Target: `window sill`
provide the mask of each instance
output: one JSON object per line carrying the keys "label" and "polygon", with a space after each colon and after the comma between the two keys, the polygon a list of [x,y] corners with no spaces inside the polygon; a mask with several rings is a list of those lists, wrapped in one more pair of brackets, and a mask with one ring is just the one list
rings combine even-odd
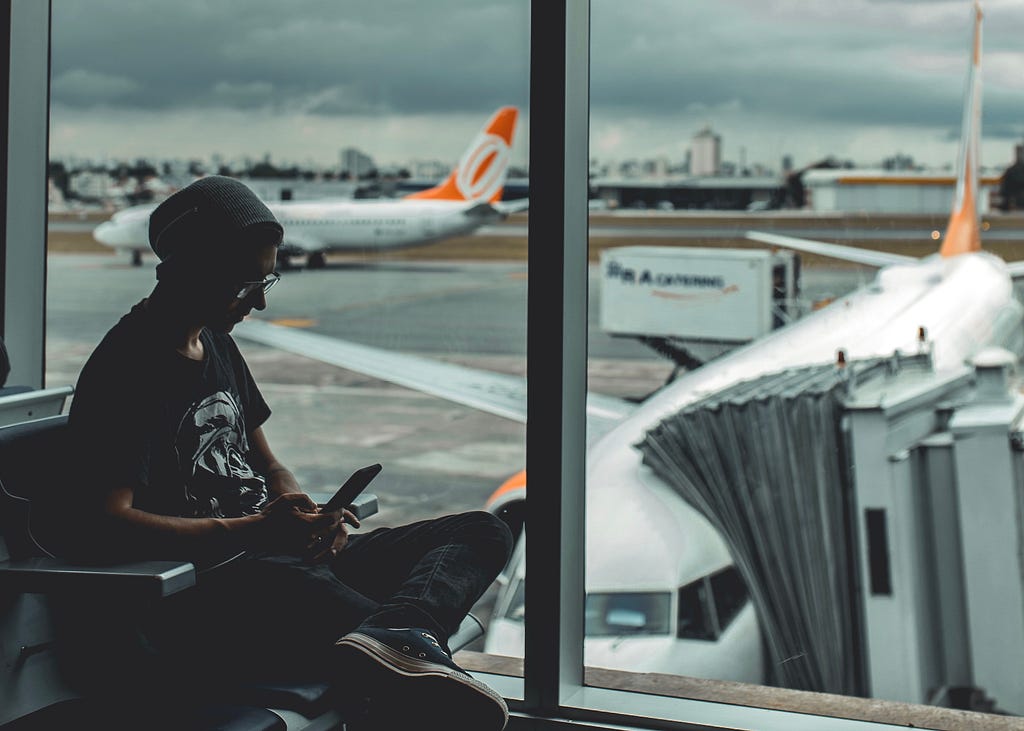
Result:
{"label": "window sill", "polygon": [[[881,700],[794,690],[751,684],[651,673],[636,673],[587,667],[584,674],[586,686],[590,687],[779,711],[943,731],[958,731],[962,729],[983,727],[992,731],[1021,731],[1024,727],[1024,718]],[[523,659],[469,651],[456,654],[456,661],[467,671],[522,678]]]}

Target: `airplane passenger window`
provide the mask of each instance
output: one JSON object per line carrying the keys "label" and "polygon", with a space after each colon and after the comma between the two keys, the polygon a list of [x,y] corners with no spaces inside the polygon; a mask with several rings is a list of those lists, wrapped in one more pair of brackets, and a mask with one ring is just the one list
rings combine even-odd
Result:
{"label": "airplane passenger window", "polygon": [[746,586],[743,582],[738,572],[733,566],[713,575],[710,579],[711,590],[714,601],[720,631],[724,631],[739,612],[747,603],[748,596]]}
{"label": "airplane passenger window", "polygon": [[670,632],[670,613],[671,595],[663,592],[651,593],[624,593],[588,594],[586,598],[585,619],[585,636],[590,637],[633,635],[664,635]]}
{"label": "airplane passenger window", "polygon": [[706,579],[702,578],[680,589],[678,595],[678,623],[677,636],[682,639],[715,640],[716,634]]}

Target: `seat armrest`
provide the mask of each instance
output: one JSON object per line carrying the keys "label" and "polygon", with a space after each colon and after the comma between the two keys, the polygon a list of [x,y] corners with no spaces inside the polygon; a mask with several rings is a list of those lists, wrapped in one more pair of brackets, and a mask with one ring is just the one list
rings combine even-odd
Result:
{"label": "seat armrest", "polygon": [[350,507],[351,512],[361,521],[375,514],[379,511],[379,505],[377,495],[369,493],[363,493],[354,500]]}
{"label": "seat armrest", "polygon": [[66,399],[73,394],[74,389],[70,386],[61,386],[41,389],[33,389],[26,391],[0,395],[0,425],[7,425],[61,414]]}
{"label": "seat armrest", "polygon": [[196,572],[192,563],[172,561],[144,561],[132,563],[93,565],[67,562],[59,559],[35,558],[0,561],[0,595],[14,593],[60,594],[79,593],[94,595],[100,593],[127,595],[139,599],[157,599],[166,597],[193,586],[196,581]]}

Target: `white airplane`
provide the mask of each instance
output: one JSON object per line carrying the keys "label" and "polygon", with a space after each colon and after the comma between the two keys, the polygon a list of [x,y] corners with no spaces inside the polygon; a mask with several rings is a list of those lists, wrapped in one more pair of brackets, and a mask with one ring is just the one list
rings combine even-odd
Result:
{"label": "white airplane", "polygon": [[[467,234],[482,226],[503,219],[510,213],[527,209],[527,200],[502,201],[518,113],[516,107],[503,107],[498,110],[476,136],[446,180],[430,189],[412,193],[395,200],[365,200],[266,202],[286,231],[279,256],[282,267],[287,267],[290,256],[305,255],[309,267],[323,267],[326,253],[347,250],[377,250],[426,245],[454,236]],[[156,205],[134,206],[119,212],[94,229],[94,239],[108,246],[131,252],[133,265],[141,265],[143,253],[150,250],[148,239],[148,217]]]}
{"label": "white airplane", "polygon": [[[586,460],[586,609],[584,663],[589,666],[750,682],[765,682],[761,625],[726,543],[714,527],[645,464],[637,444],[663,420],[695,402],[744,380],[806,366],[833,363],[841,349],[849,360],[919,352],[921,327],[927,331],[935,369],[957,366],[984,347],[997,344],[1020,352],[1024,307],[1014,298],[1013,278],[1024,276],[1024,261],[1010,265],[981,249],[977,203],[978,183],[980,12],[976,7],[973,50],[964,116],[956,198],[940,252],[922,259],[807,240],[750,232],[751,239],[881,267],[873,282],[794,323],[681,376],[638,404],[590,392],[587,403],[588,445]],[[234,330],[237,335],[526,423],[525,380],[365,346],[249,319]],[[525,529],[505,573],[486,636],[485,651],[521,657],[524,637]],[[498,489],[488,501],[487,509],[521,521],[526,493],[526,472],[517,473]]]}

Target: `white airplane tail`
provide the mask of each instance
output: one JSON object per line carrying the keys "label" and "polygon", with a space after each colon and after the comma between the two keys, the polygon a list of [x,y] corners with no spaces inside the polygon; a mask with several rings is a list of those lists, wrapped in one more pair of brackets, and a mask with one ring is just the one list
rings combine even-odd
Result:
{"label": "white airplane tail", "polygon": [[939,254],[945,257],[981,250],[979,218],[978,214],[981,90],[980,60],[981,56],[981,28],[982,14],[979,3],[975,0],[974,7],[973,48],[969,67],[963,112],[962,133],[958,162],[958,180],[953,208]]}
{"label": "white airplane tail", "polygon": [[[952,211],[940,249],[940,256],[949,257],[981,250],[980,221],[978,213],[981,92],[981,28],[982,14],[979,2],[974,0],[973,44],[964,98],[962,132],[958,162],[958,178]],[[772,245],[795,249],[876,266],[905,263],[914,259],[906,256],[768,233],[751,231],[746,234],[747,238]],[[1014,277],[1024,277],[1024,262],[1009,266]]]}
{"label": "white airplane tail", "polygon": [[511,146],[519,111],[514,107],[501,107],[491,118],[474,139],[446,180],[432,188],[407,195],[405,199],[422,199],[489,202],[496,203],[501,200],[503,189],[507,178]]}

